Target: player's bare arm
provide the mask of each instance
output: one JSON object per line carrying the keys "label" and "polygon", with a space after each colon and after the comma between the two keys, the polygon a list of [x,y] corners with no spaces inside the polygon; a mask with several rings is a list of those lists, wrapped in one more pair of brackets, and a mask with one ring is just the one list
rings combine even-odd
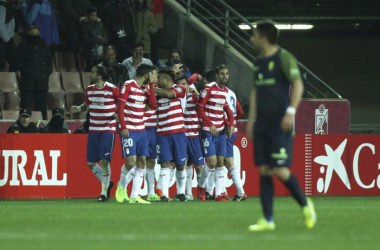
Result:
{"label": "player's bare arm", "polygon": [[175,93],[171,90],[169,90],[158,88],[154,88],[154,91],[157,96],[166,97],[171,99],[176,97]]}
{"label": "player's bare arm", "polygon": [[249,140],[253,141],[254,125],[254,123],[256,119],[256,103],[257,93],[256,88],[253,88],[251,92],[249,108],[248,119],[246,131],[247,137]]}
{"label": "player's bare arm", "polygon": [[297,80],[292,81],[293,90],[291,95],[291,99],[289,107],[288,107],[281,123],[281,128],[285,131],[291,131],[293,124],[293,119],[295,115],[297,107],[298,107],[303,91],[303,85],[301,80],[299,79],[295,79]]}
{"label": "player's bare arm", "polygon": [[79,106],[71,106],[70,110],[72,114],[73,113],[79,113],[83,111],[87,111],[89,107],[87,103],[84,103]]}

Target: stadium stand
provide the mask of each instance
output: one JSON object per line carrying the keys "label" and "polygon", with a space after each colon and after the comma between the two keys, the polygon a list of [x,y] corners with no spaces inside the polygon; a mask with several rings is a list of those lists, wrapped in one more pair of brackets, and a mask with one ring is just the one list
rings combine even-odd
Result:
{"label": "stadium stand", "polygon": [[16,74],[15,72],[0,72],[0,91],[3,92],[13,92],[18,91],[18,86]]}
{"label": "stadium stand", "polygon": [[56,65],[55,65],[58,71],[61,72],[78,72],[78,71],[75,65],[75,58],[73,53],[69,52],[65,52],[57,51],[55,54],[54,60]]}
{"label": "stadium stand", "polygon": [[61,78],[60,80],[61,73],[59,72],[52,72],[52,73],[49,77],[49,92],[64,92],[64,91],[61,85]]}
{"label": "stadium stand", "polygon": [[14,92],[0,92],[0,106],[2,109],[3,110],[20,110],[20,100],[19,95],[17,91],[12,91]]}
{"label": "stadium stand", "polygon": [[83,72],[81,73],[82,85],[84,92],[89,84],[90,86],[90,80],[91,72]]}
{"label": "stadium stand", "polygon": [[75,93],[83,93],[83,89],[82,87],[80,73],[76,72],[62,72],[61,77],[62,75],[62,82],[63,88],[66,92]]}
{"label": "stadium stand", "polygon": [[[78,106],[84,103],[85,96],[86,95],[82,92],[78,93],[66,93],[66,95],[67,107],[76,106]],[[86,113],[87,112],[75,113],[71,113],[69,109],[70,115],[70,119],[85,119]]]}

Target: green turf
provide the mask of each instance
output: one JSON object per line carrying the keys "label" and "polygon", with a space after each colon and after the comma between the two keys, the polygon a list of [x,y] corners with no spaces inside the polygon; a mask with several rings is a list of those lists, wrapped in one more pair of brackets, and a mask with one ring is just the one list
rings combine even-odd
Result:
{"label": "green turf", "polygon": [[97,203],[95,199],[37,200],[0,200],[0,249],[166,249],[192,250],[205,249],[309,249],[380,249],[380,197],[313,197],[318,217],[318,223],[314,229],[308,231],[304,225],[301,212],[296,203],[290,197],[279,197],[275,199],[275,211],[276,231],[255,233],[247,231],[247,226],[254,223],[262,215],[259,199],[255,197],[243,202],[230,202],[226,203],[193,201],[184,203],[177,202],[165,203],[156,203],[149,205],[131,205],[127,203],[119,204],[113,199],[106,203]]}

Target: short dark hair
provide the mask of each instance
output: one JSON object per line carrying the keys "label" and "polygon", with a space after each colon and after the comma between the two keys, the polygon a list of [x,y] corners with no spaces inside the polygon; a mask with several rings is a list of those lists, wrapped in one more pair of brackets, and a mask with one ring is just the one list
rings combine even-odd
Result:
{"label": "short dark hair", "polygon": [[89,9],[88,7],[86,11],[87,15],[93,13],[94,12],[98,12],[97,8],[94,6],[90,6]]}
{"label": "short dark hair", "polygon": [[143,47],[144,49],[144,43],[140,41],[137,41],[133,42],[131,46],[131,50],[132,50],[137,47]]}
{"label": "short dark hair", "polygon": [[216,81],[215,72],[214,70],[210,69],[206,69],[203,74],[206,79],[208,82],[212,82]]}
{"label": "short dark hair", "polygon": [[156,67],[154,65],[142,64],[139,66],[138,67],[136,71],[136,77],[141,77],[145,75],[146,74],[147,74],[156,69]]}
{"label": "short dark hair", "polygon": [[181,54],[179,50],[178,49],[174,49],[170,51],[169,54],[169,60],[172,53],[178,53],[181,58]]}
{"label": "short dark hair", "polygon": [[178,82],[181,80],[185,79],[188,84],[188,80],[186,76],[184,75],[185,76],[181,76],[177,78],[176,78],[175,82],[177,83]]}
{"label": "short dark hair", "polygon": [[262,21],[257,24],[256,29],[260,36],[265,37],[266,37],[269,43],[274,44],[275,44],[278,36],[278,31],[273,22],[266,20],[268,21]]}
{"label": "short dark hair", "polygon": [[107,81],[113,73],[113,70],[109,68],[104,67],[106,66],[101,65],[97,64],[99,65],[94,66],[97,72],[98,73],[96,74],[101,76],[103,81]]}
{"label": "short dark hair", "polygon": [[166,68],[161,68],[158,73],[160,74],[164,74],[169,76],[172,80],[173,81],[175,81],[177,77],[177,75],[173,70]]}
{"label": "short dark hair", "polygon": [[213,75],[218,74],[220,73],[218,72],[222,69],[228,69],[228,68],[225,64],[221,64],[217,66],[215,70],[215,74]]}

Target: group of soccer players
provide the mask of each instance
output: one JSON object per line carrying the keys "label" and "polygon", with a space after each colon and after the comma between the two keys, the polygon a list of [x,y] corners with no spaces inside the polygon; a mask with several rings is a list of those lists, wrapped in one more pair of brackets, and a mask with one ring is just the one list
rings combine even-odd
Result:
{"label": "group of soccer players", "polygon": [[[195,73],[189,80],[185,75],[177,77],[180,70],[179,65],[171,69],[163,68],[158,70],[153,66],[141,64],[137,69],[135,79],[127,81],[119,89],[108,82],[108,73],[106,68],[98,65],[92,68],[91,83],[86,90],[85,102],[81,105],[71,107],[71,112],[80,112],[86,107],[90,113],[90,123],[87,150],[87,162],[93,173],[102,183],[102,191],[98,201],[103,202],[109,199],[113,183],[110,179],[111,172],[110,163],[112,156],[117,120],[119,124],[119,131],[122,147],[122,155],[126,162],[121,168],[121,174],[116,190],[115,197],[118,202],[128,201],[129,203],[148,204],[152,201],[167,202],[171,200],[169,196],[169,186],[175,172],[177,187],[176,199],[180,201],[192,200],[192,175],[194,166],[197,174],[198,186],[198,199],[202,201],[209,199],[217,201],[228,201],[229,197],[224,186],[224,166],[226,166],[237,189],[237,194],[233,200],[240,201],[247,197],[241,184],[239,169],[233,165],[233,144],[236,137],[236,122],[244,113],[234,93],[226,87],[229,79],[228,68],[224,65],[218,66],[214,73],[215,81],[208,83],[200,94],[192,84],[202,77]],[[148,192],[147,200],[142,199],[138,193],[145,177],[147,181]],[[161,167],[156,189],[154,167],[157,160]],[[129,198],[126,187],[133,178],[131,194]],[[212,194],[215,182],[215,195]]]}
{"label": "group of soccer players", "polygon": [[[236,138],[236,122],[243,114],[235,94],[226,87],[229,79],[229,71],[225,65],[218,66],[214,73],[215,81],[211,81],[198,93],[191,85],[199,75],[194,75],[189,79],[177,76],[178,69],[159,69],[158,74],[153,66],[142,65],[137,68],[136,78],[124,83],[120,90],[106,81],[108,77],[107,69],[102,66],[95,66],[92,70],[91,80],[94,84],[87,87],[85,103],[80,106],[71,106],[71,112],[82,112],[84,105],[90,112],[90,124],[87,149],[87,157],[88,165],[94,174],[102,182],[102,190],[98,202],[108,201],[113,183],[110,179],[111,170],[109,163],[111,159],[116,129],[116,119],[119,119],[123,156],[126,160],[121,170],[121,175],[115,195],[117,202],[127,200],[131,203],[148,204],[152,201],[170,202],[169,185],[176,169],[177,191],[177,200],[182,201],[192,199],[191,182],[193,170],[191,166],[195,166],[198,183],[198,199],[204,201],[209,197],[215,181],[215,201],[228,201],[229,197],[225,191],[224,182],[225,175],[224,166],[226,166],[237,189],[237,193],[233,200],[240,201],[247,197],[241,184],[240,173],[233,163],[233,143]],[[248,227],[250,231],[274,230],[273,205],[274,189],[272,175],[280,179],[289,190],[302,209],[306,227],[312,229],[317,221],[313,203],[302,191],[296,178],[290,170],[293,147],[292,127],[294,116],[302,94],[303,86],[296,59],[290,53],[276,46],[277,30],[272,22],[263,22],[258,24],[252,35],[251,42],[263,55],[256,61],[254,71],[254,86],[251,94],[246,136],[254,142],[255,154],[255,164],[259,167],[260,181],[260,198],[264,215],[257,223]],[[146,175],[148,186],[148,201],[142,199],[138,194],[143,181],[146,165]],[[157,188],[161,192],[155,193],[154,167],[156,158],[161,167]],[[128,197],[126,187],[133,178],[132,197]],[[294,87],[290,97],[289,92],[290,86]],[[102,168],[98,165],[100,160]]]}

